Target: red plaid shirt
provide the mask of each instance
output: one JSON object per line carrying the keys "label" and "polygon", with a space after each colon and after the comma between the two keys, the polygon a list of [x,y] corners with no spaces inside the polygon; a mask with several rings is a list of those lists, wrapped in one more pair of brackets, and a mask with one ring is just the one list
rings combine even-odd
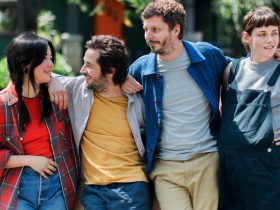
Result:
{"label": "red plaid shirt", "polygon": [[[16,209],[18,198],[18,193],[21,174],[23,167],[7,169],[5,167],[10,155],[24,155],[23,148],[21,144],[19,131],[17,125],[17,119],[16,104],[18,100],[15,89],[11,81],[7,88],[0,92],[0,210],[12,210]],[[78,160],[71,128],[70,120],[66,111],[62,111],[53,105],[53,111],[50,118],[44,120],[49,131],[51,146],[55,162],[58,164],[58,172],[60,176],[62,190],[67,209],[70,210],[74,209],[74,205],[77,191],[78,171]]]}

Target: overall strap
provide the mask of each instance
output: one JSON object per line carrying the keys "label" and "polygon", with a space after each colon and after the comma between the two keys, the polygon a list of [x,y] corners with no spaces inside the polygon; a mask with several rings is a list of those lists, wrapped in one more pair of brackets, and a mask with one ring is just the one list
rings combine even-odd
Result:
{"label": "overall strap", "polygon": [[280,63],[276,68],[276,69],[272,75],[267,83],[268,86],[273,87],[275,84],[280,74]]}
{"label": "overall strap", "polygon": [[238,59],[234,59],[232,62],[232,66],[231,64],[228,80],[228,84],[232,84],[231,83],[234,79],[238,70],[240,61],[244,58],[240,58]]}

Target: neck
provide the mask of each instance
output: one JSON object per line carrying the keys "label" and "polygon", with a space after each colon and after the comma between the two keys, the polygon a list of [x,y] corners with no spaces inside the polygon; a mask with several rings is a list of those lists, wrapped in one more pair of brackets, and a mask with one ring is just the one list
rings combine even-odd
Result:
{"label": "neck", "polygon": [[273,57],[262,58],[258,58],[251,56],[250,59],[252,62],[259,63],[263,63],[271,59]]}
{"label": "neck", "polygon": [[174,43],[174,48],[170,53],[163,55],[159,55],[158,53],[158,58],[163,61],[170,61],[175,59],[181,54],[184,49],[184,48],[183,44],[181,40],[177,39]]}
{"label": "neck", "polygon": [[109,84],[111,85],[108,85],[104,91],[99,93],[101,96],[109,98],[114,98],[123,96],[123,93],[119,85]]}
{"label": "neck", "polygon": [[40,91],[39,87],[35,87],[35,90],[33,87],[31,83],[28,78],[28,76],[25,76],[23,80],[22,92],[22,96],[23,96],[27,98],[33,98],[39,95],[39,89]]}

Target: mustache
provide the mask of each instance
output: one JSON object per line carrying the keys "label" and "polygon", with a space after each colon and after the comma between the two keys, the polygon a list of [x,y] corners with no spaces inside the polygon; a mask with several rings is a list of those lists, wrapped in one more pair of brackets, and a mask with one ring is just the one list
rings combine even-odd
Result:
{"label": "mustache", "polygon": [[159,41],[150,40],[146,42],[148,43],[146,44],[160,44],[160,42]]}

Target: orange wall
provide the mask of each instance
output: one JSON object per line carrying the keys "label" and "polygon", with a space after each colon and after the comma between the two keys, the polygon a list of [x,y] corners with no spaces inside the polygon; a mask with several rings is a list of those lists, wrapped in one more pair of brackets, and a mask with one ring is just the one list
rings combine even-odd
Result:
{"label": "orange wall", "polygon": [[[122,29],[123,25],[124,15],[124,5],[120,3],[115,0],[106,0],[106,1],[102,15],[95,15],[93,24],[94,34],[109,34],[117,37],[121,39],[123,39]],[[95,7],[100,1],[100,0],[96,0],[95,3]]]}

